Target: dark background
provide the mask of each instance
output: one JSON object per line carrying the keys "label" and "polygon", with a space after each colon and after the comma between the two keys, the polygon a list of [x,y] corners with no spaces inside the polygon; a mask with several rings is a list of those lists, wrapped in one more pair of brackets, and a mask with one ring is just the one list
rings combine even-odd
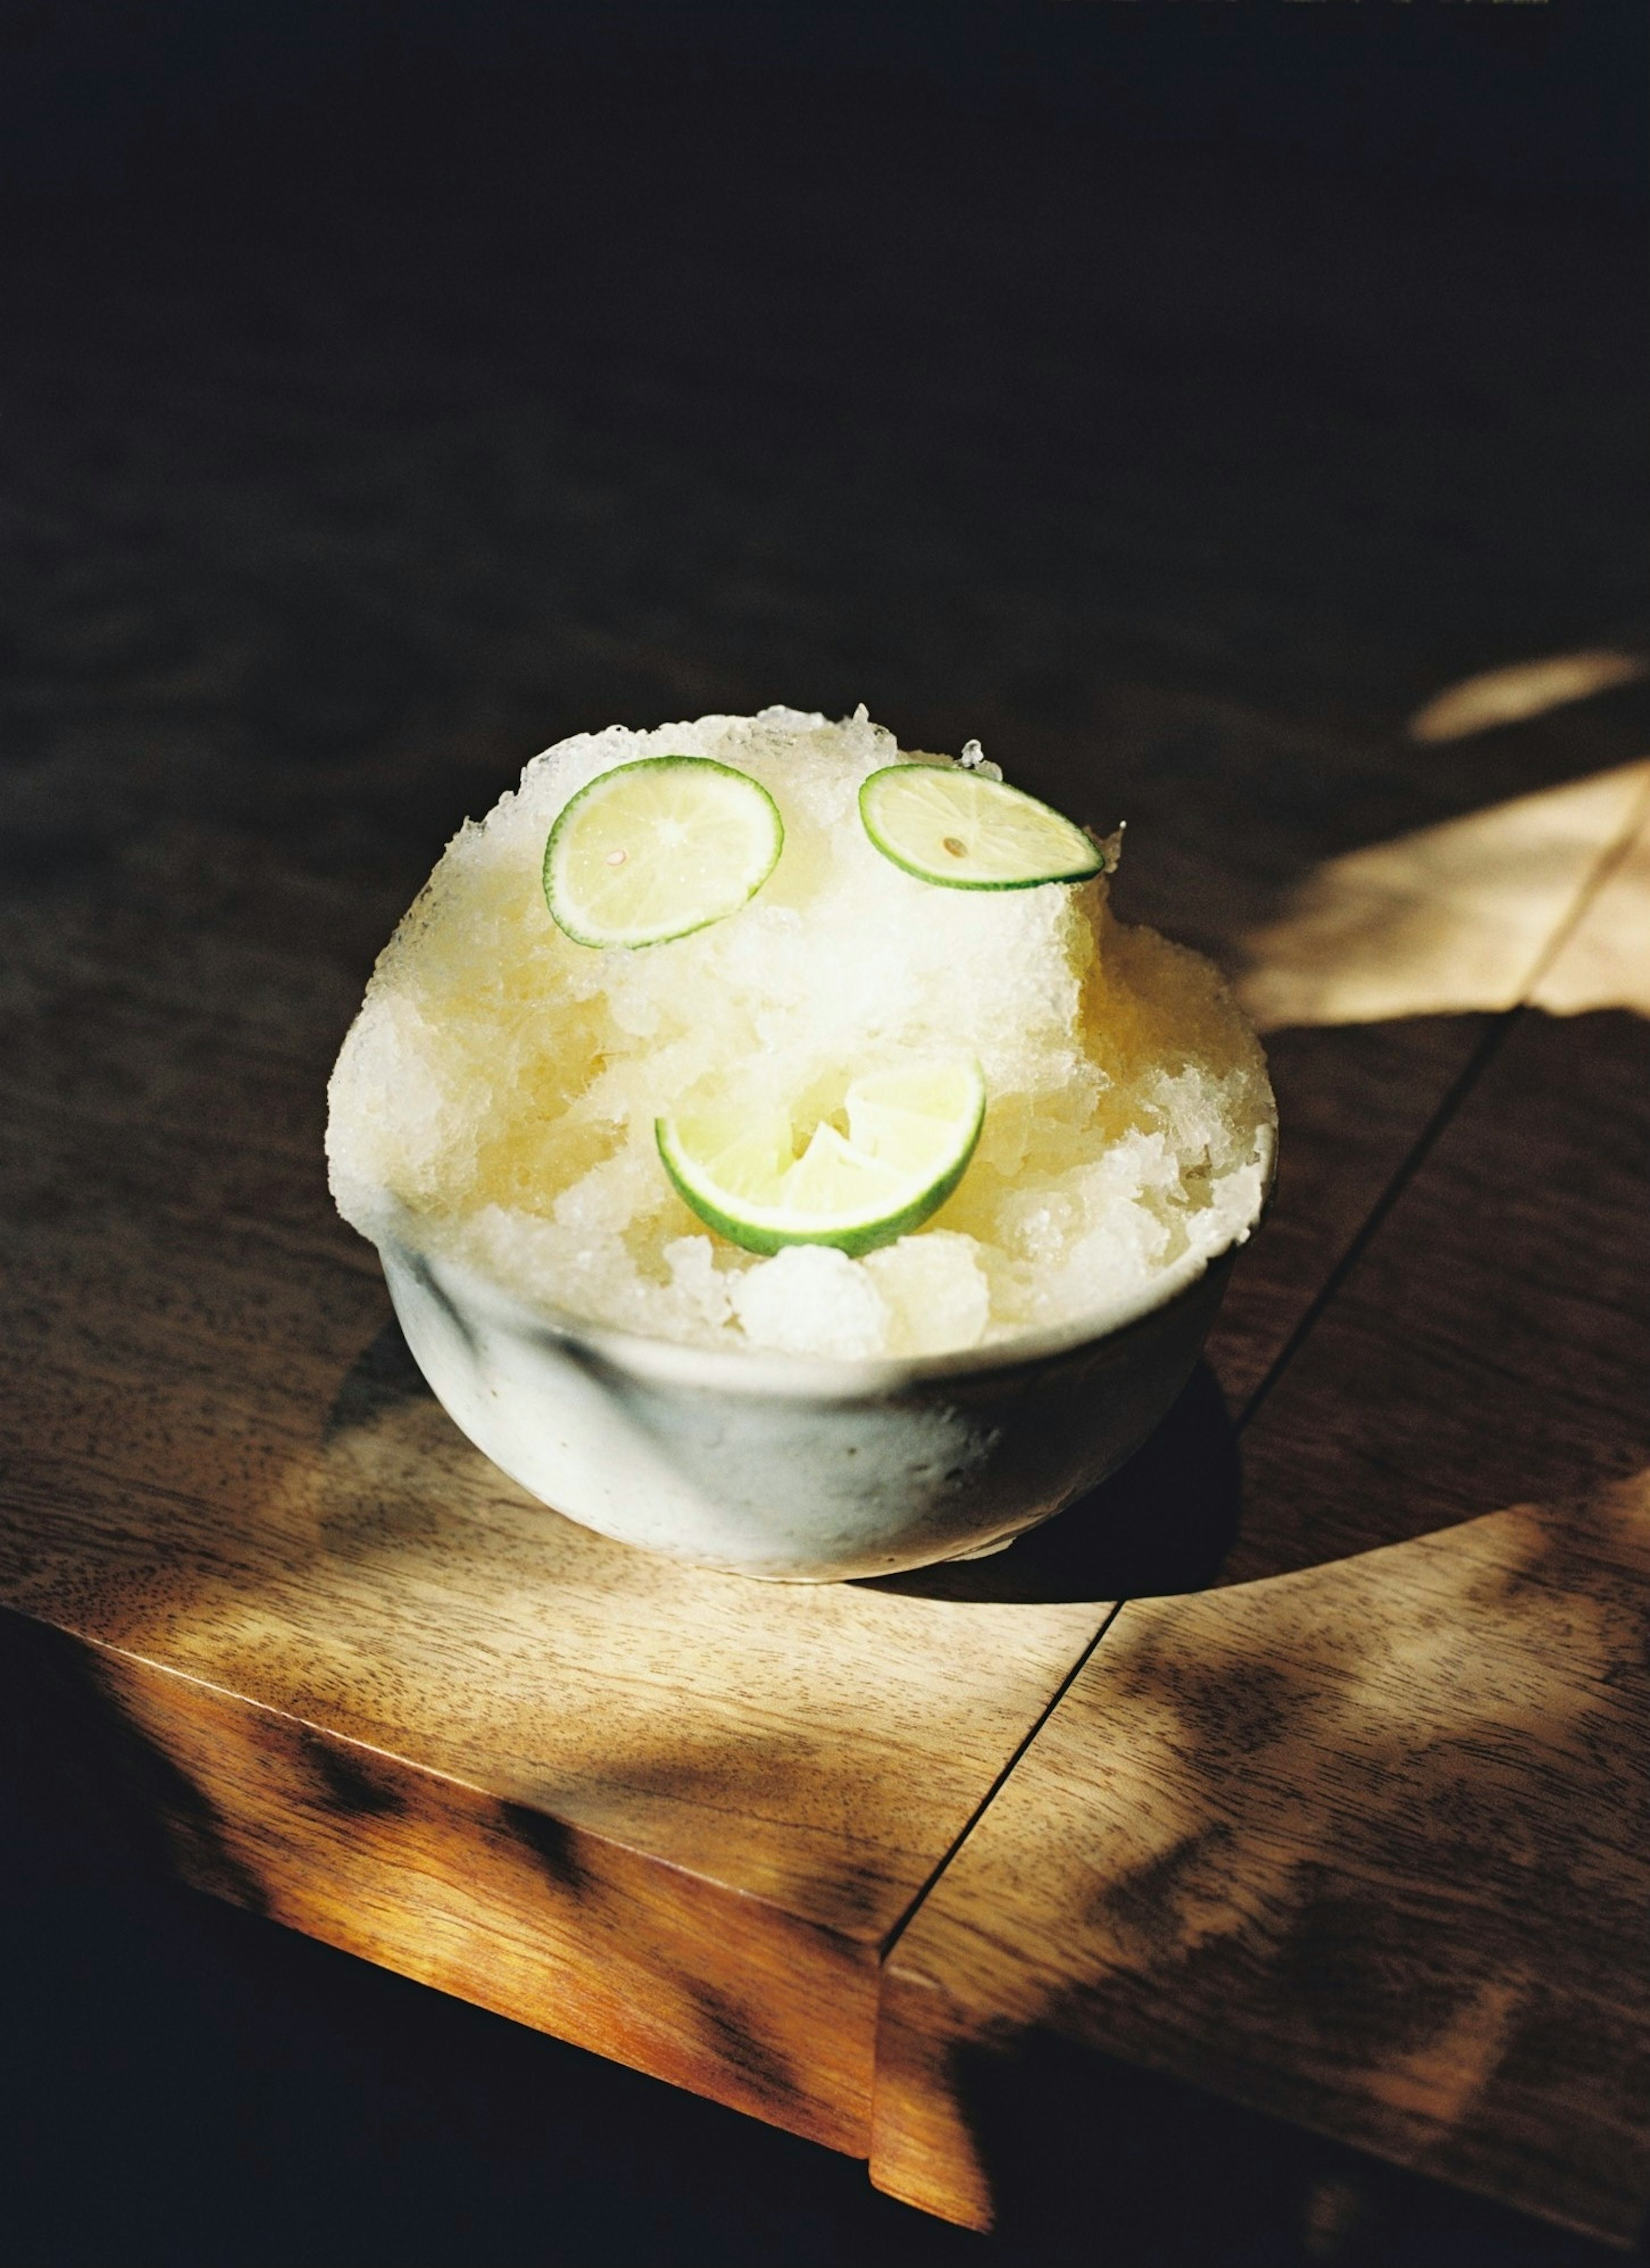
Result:
{"label": "dark background", "polygon": [[1553,6],[1536,0],[1392,0],[1382,7],[1308,0],[1260,9],[1223,0],[1157,8],[956,0],[939,11],[898,0],[839,0],[835,7],[761,5],[761,0],[569,0],[548,9],[524,0],[287,0],[284,6],[225,8],[210,0],[92,0],[74,11],[25,3],[7,13],[7,166],[37,185],[144,185],[164,168],[207,161],[220,182],[235,141],[269,133],[299,162],[284,188],[300,197],[316,164],[347,142],[365,175],[384,160],[415,161],[438,173],[443,154],[473,164],[518,136],[541,144],[570,92],[578,109],[593,75],[608,71],[689,98],[696,76],[745,72],[767,100],[820,113],[893,93],[917,135],[947,111],[986,120],[1031,110],[1086,121],[1112,144],[1223,167],[1242,158],[1430,188],[1451,184],[1550,201],[1555,195],[1632,198],[1643,184],[1643,11],[1631,5]]}
{"label": "dark background", "polygon": [[[98,1],[12,8],[0,33],[4,732],[9,887],[96,867],[136,826],[234,827],[359,883],[377,936],[465,811],[483,809],[534,749],[576,729],[785,701],[840,712],[859,700],[919,746],[966,711],[998,734],[1098,728],[1119,686],[1157,685],[1287,724],[1379,738],[1444,684],[1495,664],[1629,636],[1643,622],[1645,9],[1603,1],[1303,0],[1303,4],[645,6]],[[55,1772],[39,1730],[7,1714],[0,2250],[20,2266],[586,2263],[1575,2261],[1592,2250],[1123,2075],[1074,2104],[1071,2155],[1094,2165],[1093,2219],[973,2240],[870,2195],[863,2169],[142,1876]],[[1197,777],[1190,733],[1165,793]]]}

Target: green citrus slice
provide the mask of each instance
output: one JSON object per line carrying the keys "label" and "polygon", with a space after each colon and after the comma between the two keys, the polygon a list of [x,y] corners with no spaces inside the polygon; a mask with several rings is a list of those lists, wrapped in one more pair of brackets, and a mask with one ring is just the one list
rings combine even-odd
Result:
{"label": "green citrus slice", "polygon": [[792,1121],[781,1110],[758,1118],[709,1108],[656,1121],[656,1138],[666,1169],[684,1202],[712,1229],[747,1249],[769,1255],[792,1244],[826,1244],[855,1256],[893,1241],[922,1225],[956,1188],[973,1154],[983,1119],[987,1093],[977,1064],[961,1058],[869,1075],[849,1086],[844,1104],[847,1134],[822,1120],[798,1157]]}
{"label": "green citrus slice", "polygon": [[543,863],[543,887],[550,914],[564,932],[581,946],[633,948],[680,938],[735,912],[753,896],[773,870],[784,843],[784,828],[774,800],[754,778],[711,759],[667,755],[622,764],[597,777],[571,799],[550,829]]}
{"label": "green citrus slice", "polygon": [[991,891],[1081,880],[1103,871],[1108,856],[1080,827],[1025,792],[978,773],[942,765],[906,762],[879,770],[862,782],[858,800],[863,824],[873,844],[893,863],[924,880],[950,887]]}

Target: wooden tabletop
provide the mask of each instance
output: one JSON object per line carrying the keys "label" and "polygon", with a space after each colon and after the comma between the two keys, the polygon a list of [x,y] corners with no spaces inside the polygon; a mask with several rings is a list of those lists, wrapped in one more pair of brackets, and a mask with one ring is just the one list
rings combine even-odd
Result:
{"label": "wooden tabletop", "polygon": [[[1631,2235],[1650,2198],[1643,1634],[1650,1602],[1646,1357],[1650,717],[1638,642],[1554,467],[1586,486],[1563,357],[1516,399],[1516,438],[1463,410],[1447,450],[1409,432],[1433,379],[1381,327],[1417,243],[1461,387],[1492,387],[1535,295],[1555,336],[1601,286],[1560,245],[1480,221],[1473,262],[1421,213],[1302,231],[1286,257],[1322,331],[1315,375],[1263,415],[1181,399],[1099,493],[1052,478],[1033,421],[1001,441],[937,279],[922,327],[772,514],[740,519],[740,479],[788,460],[787,387],[863,382],[816,342],[745,334],[612,423],[638,342],[595,268],[579,276],[580,357],[486,334],[483,284],[457,273],[411,360],[425,393],[395,394],[422,303],[388,258],[371,322],[304,268],[178,358],[166,291],[132,297],[117,367],[47,325],[14,386],[33,437],[16,506],[43,569],[20,598],[18,730],[51,723],[12,782],[14,888],[0,910],[5,1344],[0,1643],[40,1723],[184,1879],[372,1959],[870,2161],[879,2184],[945,2217],[986,2227],[1039,2183],[1037,2089],[1082,2103],[1088,2073],[1131,2062],[1612,2240]],[[1086,819],[1131,821],[1118,906],[1219,955],[1267,1028],[1284,1132],[1275,1210],[1240,1265],[1204,1367],[1156,1441],[1106,1491],[998,1559],[874,1585],[778,1589],[682,1571],[613,1546],[534,1505],[457,1436],[407,1361],[372,1254],[332,1214],[320,1154],[325,1077],[376,951],[446,834],[541,743],[586,724],[863,695],[914,743],[986,749]],[[1174,596],[1143,594],[1175,526],[1166,467],[1189,422],[1232,472],[1212,519],[1230,542],[1334,386],[1358,370],[1387,407],[1341,409],[1347,494],[1219,568],[1187,540]],[[1244,333],[1221,269],[1222,231],[1257,241],[1284,203],[1216,216],[1165,192],[1145,232],[1111,223],[1114,288],[1151,334],[1162,261],[1182,262],[1177,340]],[[1384,612],[1370,544],[1407,562],[1450,549],[1369,529],[1385,478],[1412,504],[1446,490],[1477,531],[1594,594],[1568,614],[1544,584],[1438,582]],[[1134,403],[1132,365],[1055,319],[1008,260],[985,271],[1062,431]],[[1011,557],[977,575],[960,507],[915,445],[931,412],[981,466]],[[924,596],[897,650],[875,634],[916,552],[852,558],[890,478],[923,527]],[[652,587],[646,512],[688,531],[715,571]],[[668,425],[710,372],[733,388],[690,451]],[[762,563],[797,535],[809,532],[789,622]],[[1332,606],[1299,563],[1303,529],[1350,578]],[[913,228],[967,234],[912,182]]]}

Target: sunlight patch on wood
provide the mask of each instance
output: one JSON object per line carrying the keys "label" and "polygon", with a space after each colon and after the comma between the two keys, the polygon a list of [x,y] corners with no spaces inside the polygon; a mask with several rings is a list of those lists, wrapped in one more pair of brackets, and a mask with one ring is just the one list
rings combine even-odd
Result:
{"label": "sunlight patch on wood", "polygon": [[1556,708],[1637,680],[1650,673],[1650,659],[1610,649],[1596,649],[1524,662],[1472,676],[1435,696],[1408,721],[1408,737],[1425,743],[1447,742],[1498,726],[1523,721]]}
{"label": "sunlight patch on wood", "polygon": [[1650,1018],[1650,821],[1646,821],[1604,877],[1587,916],[1563,952],[1540,976],[1530,996],[1532,1004],[1554,1014],[1569,1015],[1607,1007],[1628,1008]]}
{"label": "sunlight patch on wood", "polygon": [[1250,966],[1238,985],[1241,998],[1261,1028],[1363,1023],[1429,1014],[1506,1010],[1530,996],[1557,1013],[1616,1005],[1644,1006],[1650,983],[1641,937],[1650,895],[1641,853],[1622,906],[1619,941],[1604,936],[1581,961],[1566,957],[1561,983],[1543,991],[1545,962],[1592,885],[1650,808],[1650,759],[1512,800],[1325,863],[1301,885],[1281,918],[1243,940]]}

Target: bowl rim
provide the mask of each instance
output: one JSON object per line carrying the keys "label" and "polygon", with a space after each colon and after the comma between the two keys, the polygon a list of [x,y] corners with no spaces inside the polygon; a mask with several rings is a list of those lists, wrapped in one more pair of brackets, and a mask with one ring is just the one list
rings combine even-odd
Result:
{"label": "bowl rim", "polygon": [[397,1200],[388,1200],[384,1227],[373,1239],[388,1271],[392,1259],[452,1302],[452,1290],[508,1329],[575,1351],[608,1368],[663,1386],[689,1386],[745,1396],[808,1401],[881,1400],[920,1386],[976,1381],[1043,1365],[1141,1325],[1196,1288],[1216,1265],[1234,1255],[1265,1219],[1277,1182],[1278,1130],[1270,1119],[1257,1130],[1256,1151],[1262,1171],[1261,1193],[1251,1215],[1226,1241],[1206,1251],[1190,1251],[1135,1292],[1063,1323],[976,1346],[930,1356],[841,1358],[689,1344],[598,1322],[511,1290],[468,1263],[434,1250],[416,1232],[421,1217]]}

